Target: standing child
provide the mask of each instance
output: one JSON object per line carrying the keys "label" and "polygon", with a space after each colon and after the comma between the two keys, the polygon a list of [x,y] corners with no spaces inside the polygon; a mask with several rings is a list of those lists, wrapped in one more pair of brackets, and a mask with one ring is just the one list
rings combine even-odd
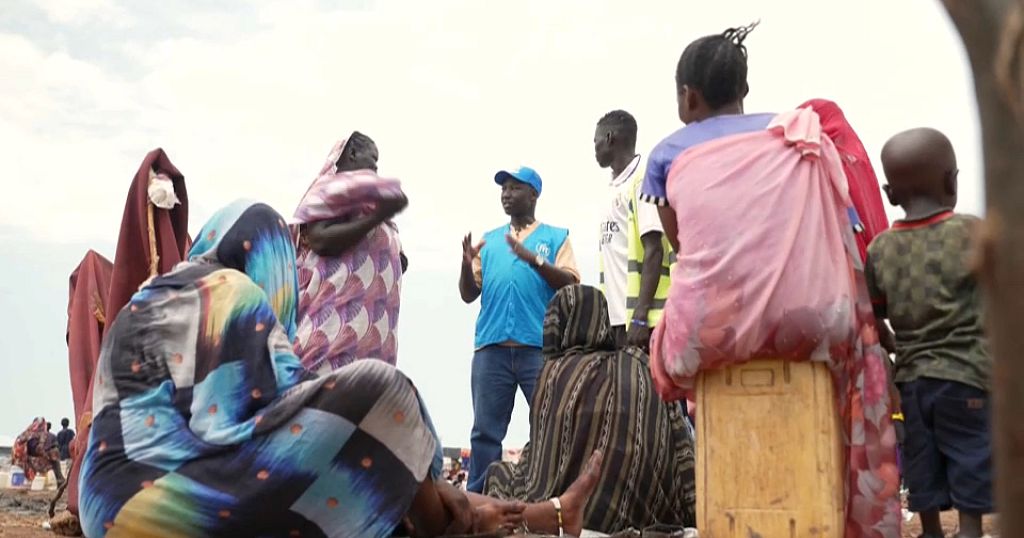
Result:
{"label": "standing child", "polygon": [[910,491],[909,508],[920,515],[925,538],[944,536],[939,513],[956,507],[960,521],[958,538],[982,537],[982,515],[993,511],[989,422],[989,392],[991,364],[982,327],[979,288],[966,263],[972,230],[978,219],[954,213],[958,172],[953,147],[944,134],[932,129],[914,129],[893,136],[882,149],[882,163],[888,183],[884,188],[891,204],[903,207],[907,217],[876,238],[869,247],[866,275],[878,318],[888,318],[895,332],[895,379],[901,395],[906,432],[904,451],[905,480]]}

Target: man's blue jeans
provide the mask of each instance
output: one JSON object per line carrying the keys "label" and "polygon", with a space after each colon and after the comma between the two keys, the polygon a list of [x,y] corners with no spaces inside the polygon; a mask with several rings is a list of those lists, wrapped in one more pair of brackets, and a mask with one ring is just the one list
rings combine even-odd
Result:
{"label": "man's blue jeans", "polygon": [[528,403],[532,403],[533,392],[543,361],[541,349],[533,347],[507,347],[494,345],[476,351],[473,358],[471,378],[474,418],[471,441],[470,481],[467,487],[469,491],[480,493],[483,488],[488,467],[492,463],[501,459],[502,445],[512,414],[517,386],[521,389]]}

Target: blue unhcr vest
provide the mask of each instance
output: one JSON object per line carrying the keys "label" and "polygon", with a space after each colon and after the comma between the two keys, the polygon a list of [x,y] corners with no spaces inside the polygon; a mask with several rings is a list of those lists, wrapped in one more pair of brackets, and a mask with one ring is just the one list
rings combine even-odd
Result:
{"label": "blue unhcr vest", "polygon": [[[514,255],[504,238],[510,231],[510,225],[506,225],[484,234],[485,244],[480,253],[482,265],[482,290],[481,309],[477,320],[475,344],[476,349],[509,341],[513,341],[525,346],[542,347],[543,333],[543,321],[547,307],[555,292],[532,266]],[[523,242],[524,247],[544,257],[548,263],[554,264],[558,252],[568,237],[568,230],[546,225],[542,223]]]}

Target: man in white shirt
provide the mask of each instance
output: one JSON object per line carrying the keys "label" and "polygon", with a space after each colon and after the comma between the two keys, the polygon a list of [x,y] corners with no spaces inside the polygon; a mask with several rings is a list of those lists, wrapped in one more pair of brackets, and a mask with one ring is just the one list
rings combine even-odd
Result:
{"label": "man in white shirt", "polygon": [[612,180],[609,186],[606,211],[601,223],[600,253],[602,286],[608,302],[610,320],[618,346],[635,345],[646,350],[649,346],[651,328],[660,318],[669,282],[669,267],[674,257],[664,241],[664,235],[656,205],[637,202],[638,191],[641,185],[644,169],[641,165],[641,158],[636,152],[637,124],[633,116],[623,110],[615,110],[602,117],[597,124],[594,141],[596,161],[603,168],[610,168]]}

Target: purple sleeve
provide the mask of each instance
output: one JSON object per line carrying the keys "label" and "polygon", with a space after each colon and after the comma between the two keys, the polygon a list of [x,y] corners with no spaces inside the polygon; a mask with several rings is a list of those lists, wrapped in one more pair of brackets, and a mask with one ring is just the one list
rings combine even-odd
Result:
{"label": "purple sleeve", "polygon": [[666,159],[665,154],[664,141],[657,145],[651,153],[648,162],[640,192],[640,197],[641,201],[654,204],[660,206],[668,206],[666,187],[667,173],[671,160]]}

